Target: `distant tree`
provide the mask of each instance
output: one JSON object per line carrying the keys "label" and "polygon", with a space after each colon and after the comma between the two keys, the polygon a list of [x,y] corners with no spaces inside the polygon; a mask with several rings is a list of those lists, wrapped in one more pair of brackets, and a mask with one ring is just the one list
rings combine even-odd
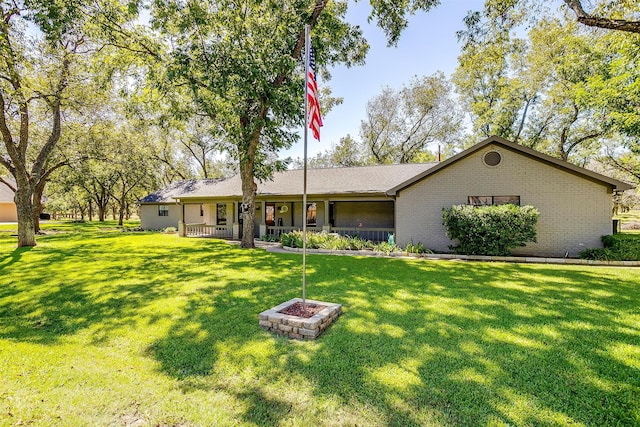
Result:
{"label": "distant tree", "polygon": [[[363,148],[361,144],[350,135],[341,138],[339,143],[326,150],[307,160],[308,167],[313,168],[323,168],[346,167],[361,166],[366,164],[366,160],[362,153]],[[303,159],[298,158],[293,161],[293,166],[299,169],[303,168],[304,164]]]}
{"label": "distant tree", "polygon": [[457,139],[461,128],[461,116],[451,96],[451,86],[442,73],[437,73],[431,76],[411,79],[410,83],[397,91],[387,87],[383,89],[381,94],[369,101],[367,105],[367,118],[361,122],[360,132],[362,143],[373,163],[413,163],[426,149],[428,144],[435,143],[446,144]]}

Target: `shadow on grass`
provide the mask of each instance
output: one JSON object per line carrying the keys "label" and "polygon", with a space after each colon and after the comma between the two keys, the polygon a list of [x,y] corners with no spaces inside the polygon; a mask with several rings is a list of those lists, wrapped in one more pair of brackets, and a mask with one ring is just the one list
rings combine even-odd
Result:
{"label": "shadow on grass", "polygon": [[[335,421],[339,424],[352,419],[361,422],[373,413],[377,424],[405,426],[430,424],[479,425],[498,423],[519,425],[540,424],[632,424],[637,421],[638,368],[616,356],[613,347],[637,346],[639,329],[621,314],[634,312],[638,299],[638,285],[632,280],[615,280],[591,270],[526,265],[416,262],[400,260],[310,256],[309,297],[344,304],[344,315],[315,343],[298,343],[271,336],[257,328],[257,313],[295,295],[298,277],[284,278],[288,285],[284,287],[267,280],[230,283],[223,293],[211,298],[204,296],[185,310],[185,317],[174,324],[169,334],[150,348],[165,373],[187,383],[196,375],[212,388],[223,388],[250,407],[242,415],[247,422],[275,425],[302,410],[293,397],[283,398],[279,387],[296,390],[295,377],[312,384],[313,396],[321,401],[337,401],[342,408],[365,408]],[[288,255],[259,254],[255,260],[267,270],[280,268],[280,262],[291,263]],[[224,384],[227,378],[241,378],[238,385]],[[253,298],[233,295],[242,290]]]}
{"label": "shadow on grass", "polygon": [[[343,304],[344,313],[317,342],[296,342],[273,336],[258,327],[257,313],[300,295],[301,257],[297,254],[275,254],[257,250],[243,250],[215,240],[162,239],[153,236],[104,233],[91,238],[47,236],[37,249],[1,260],[3,272],[0,301],[12,301],[0,306],[0,338],[48,344],[84,330],[91,330],[93,344],[100,345],[117,336],[123,328],[140,329],[166,323],[162,333],[150,339],[145,354],[158,362],[159,372],[175,381],[183,394],[222,390],[239,402],[232,408],[241,422],[262,425],[290,424],[309,417],[317,424],[424,425],[570,425],[632,425],[638,423],[638,344],[637,303],[640,298],[637,273],[622,275],[621,270],[531,265],[433,262],[392,259],[308,256],[308,297]],[[28,261],[32,269],[21,268]]]}

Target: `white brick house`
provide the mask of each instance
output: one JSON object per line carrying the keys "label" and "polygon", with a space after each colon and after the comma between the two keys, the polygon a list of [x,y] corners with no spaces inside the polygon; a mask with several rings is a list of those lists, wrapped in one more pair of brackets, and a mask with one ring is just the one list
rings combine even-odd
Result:
{"label": "white brick house", "polygon": [[[538,226],[538,243],[514,250],[514,254],[550,256],[574,256],[583,249],[601,246],[600,236],[612,233],[612,193],[633,188],[625,183],[554,158],[498,137],[491,137],[441,163],[389,165],[326,169],[309,169],[308,174],[308,201],[306,210],[302,206],[302,170],[277,172],[271,181],[259,183],[255,211],[255,236],[278,233],[301,228],[306,219],[308,228],[358,236],[373,240],[385,240],[393,232],[399,245],[422,242],[429,249],[446,252],[453,243],[447,238],[442,221],[442,209],[459,204],[498,204],[506,202],[534,206],[540,211]],[[188,185],[174,185],[170,191],[164,191],[163,204],[173,200],[176,213],[170,217],[173,226],[180,225],[184,235],[195,234],[238,238],[241,230],[239,208],[242,195],[239,175],[225,180],[188,181]],[[159,228],[152,217],[158,214],[148,198],[141,212],[143,228]],[[202,221],[194,221],[190,212],[196,210],[202,214]]]}

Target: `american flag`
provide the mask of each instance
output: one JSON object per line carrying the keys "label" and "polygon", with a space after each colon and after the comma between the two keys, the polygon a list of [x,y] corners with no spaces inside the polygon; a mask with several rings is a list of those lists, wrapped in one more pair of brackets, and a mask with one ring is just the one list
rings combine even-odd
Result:
{"label": "american flag", "polygon": [[308,122],[314,138],[320,142],[320,127],[323,126],[318,99],[318,92],[314,69],[314,57],[312,49],[310,45],[309,52],[307,87],[308,115]]}

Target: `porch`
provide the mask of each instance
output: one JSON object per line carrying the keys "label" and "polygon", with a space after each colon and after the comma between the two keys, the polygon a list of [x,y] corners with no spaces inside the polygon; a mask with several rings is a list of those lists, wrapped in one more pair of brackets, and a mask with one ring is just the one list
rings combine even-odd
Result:
{"label": "porch", "polygon": [[[326,199],[316,201],[310,200],[304,210],[301,201],[281,200],[277,201],[257,200],[255,209],[254,236],[258,238],[264,236],[279,236],[285,233],[302,230],[306,220],[307,231],[335,233],[345,236],[357,237],[375,242],[387,241],[390,234],[395,233],[395,205],[393,200],[332,200]],[[190,237],[208,237],[238,239],[242,237],[242,222],[241,203],[237,201],[221,201],[217,203],[183,203],[180,235]]]}

